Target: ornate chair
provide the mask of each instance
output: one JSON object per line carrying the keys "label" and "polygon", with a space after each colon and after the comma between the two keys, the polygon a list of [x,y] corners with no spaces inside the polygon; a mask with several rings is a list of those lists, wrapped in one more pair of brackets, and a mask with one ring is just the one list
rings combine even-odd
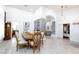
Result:
{"label": "ornate chair", "polygon": [[39,49],[40,52],[41,39],[42,37],[41,33],[35,32],[37,33],[34,33],[33,37],[33,41],[30,41],[29,43],[30,45],[33,49],[33,53],[35,53],[35,50],[38,49]]}
{"label": "ornate chair", "polygon": [[19,38],[15,32],[16,43],[17,51],[19,47],[25,48],[23,47],[28,47],[28,42],[24,40],[19,40]]}

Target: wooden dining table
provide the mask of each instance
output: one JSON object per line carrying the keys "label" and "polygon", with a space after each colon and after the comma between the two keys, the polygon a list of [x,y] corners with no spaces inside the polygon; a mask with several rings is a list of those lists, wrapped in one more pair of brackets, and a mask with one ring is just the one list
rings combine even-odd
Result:
{"label": "wooden dining table", "polygon": [[22,33],[24,40],[28,41],[32,41],[33,39],[33,33],[28,32],[24,32]]}
{"label": "wooden dining table", "polygon": [[[38,32],[23,32],[22,35],[23,36],[24,40],[29,41],[33,41],[33,37],[34,33],[36,33]],[[42,32],[40,32],[37,33],[41,33]]]}
{"label": "wooden dining table", "polygon": [[[28,42],[28,46],[31,47],[31,43],[32,45],[34,41],[34,37],[35,33],[37,34],[37,35],[41,33],[42,32],[32,32],[33,33],[29,32],[23,32],[22,35],[25,41]],[[43,40],[41,40],[42,45],[43,44]]]}

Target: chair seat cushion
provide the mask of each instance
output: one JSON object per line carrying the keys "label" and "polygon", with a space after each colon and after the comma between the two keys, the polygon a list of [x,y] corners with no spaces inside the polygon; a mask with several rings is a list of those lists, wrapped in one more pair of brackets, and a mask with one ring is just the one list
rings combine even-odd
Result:
{"label": "chair seat cushion", "polygon": [[29,42],[31,46],[38,46],[38,43],[33,43],[35,42],[31,41]]}
{"label": "chair seat cushion", "polygon": [[31,41],[29,42],[32,47],[34,44],[34,43],[35,42]]}
{"label": "chair seat cushion", "polygon": [[20,39],[19,44],[27,44],[29,42],[22,40],[21,41]]}

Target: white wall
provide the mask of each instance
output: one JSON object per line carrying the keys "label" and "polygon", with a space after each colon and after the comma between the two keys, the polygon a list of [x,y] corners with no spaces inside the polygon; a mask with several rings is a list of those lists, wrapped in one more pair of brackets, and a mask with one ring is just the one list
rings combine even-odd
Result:
{"label": "white wall", "polygon": [[7,18],[6,17],[7,21],[8,21],[12,23],[12,29],[16,29],[19,30],[19,34],[20,40],[22,38],[22,34],[24,30],[24,24],[25,22],[29,22],[30,24],[29,31],[33,31],[33,27],[34,28],[32,17],[33,19],[32,14],[32,13],[22,10],[10,7],[6,7],[5,10],[6,10],[6,14]]}
{"label": "white wall", "polygon": [[58,20],[60,21],[56,21],[57,25],[57,29],[56,27],[57,32],[57,36],[62,38],[63,36],[63,24],[69,23],[70,25],[70,40],[73,41],[79,42],[79,24],[72,24],[75,23],[79,23],[79,7],[75,8],[77,7],[70,9],[64,11],[64,16],[60,16],[58,17],[59,19]]}
{"label": "white wall", "polygon": [[76,25],[71,24],[70,30],[71,28],[70,35],[70,40],[72,41],[79,42],[79,24],[74,24]]}
{"label": "white wall", "polygon": [[[54,12],[56,11],[52,12],[51,11],[51,15],[53,12],[53,16],[57,17],[55,18],[56,24],[56,36],[62,38],[63,38],[63,24],[69,23],[70,25],[70,40],[79,42],[79,38],[78,40],[79,36],[79,24],[72,25],[74,24],[72,23],[78,23],[79,21],[79,7],[74,7],[76,8],[72,8],[64,11],[64,16],[61,16],[60,10],[59,12]],[[53,11],[53,10],[52,9],[52,11]]]}
{"label": "white wall", "polygon": [[[59,19],[59,13],[56,11],[49,8],[43,8],[42,17],[45,17],[49,15],[55,18],[51,20],[56,22],[55,25],[55,34],[52,34],[53,38],[54,37],[60,36],[59,35],[58,29],[59,31],[58,27],[58,23],[57,23]],[[51,25],[50,24],[50,26],[51,26]]]}
{"label": "white wall", "polygon": [[4,38],[4,11],[2,6],[0,6],[0,40]]}
{"label": "white wall", "polygon": [[30,27],[29,31],[33,31],[34,29],[34,20],[39,19],[41,18],[42,14],[42,7],[39,8],[35,11],[37,12],[28,12],[26,9],[26,11],[15,8],[10,7],[6,7],[7,17],[7,21],[9,21],[16,24],[17,23],[18,23],[20,28],[19,28],[22,32],[23,30],[23,23],[26,22],[30,22]]}
{"label": "white wall", "polygon": [[14,8],[8,7],[6,8],[7,16],[7,21],[8,21],[12,22],[12,26],[14,24],[15,25],[16,23],[18,27],[16,28],[19,29],[19,30],[22,34],[23,30],[23,26],[24,22],[30,22],[30,29],[28,30],[32,31],[34,26],[32,25],[33,23],[31,22],[33,22],[32,18],[32,14],[29,12],[21,10]]}
{"label": "white wall", "polygon": [[70,24],[70,40],[73,41],[79,42],[79,24],[72,24],[75,23],[79,23],[79,7],[75,8],[69,10],[65,12],[65,18],[68,24],[69,22]]}

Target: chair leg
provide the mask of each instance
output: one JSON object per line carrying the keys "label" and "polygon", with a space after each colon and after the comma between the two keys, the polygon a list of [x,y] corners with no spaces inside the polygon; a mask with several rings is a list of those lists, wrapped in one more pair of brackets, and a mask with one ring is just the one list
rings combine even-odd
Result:
{"label": "chair leg", "polygon": [[42,39],[42,43],[43,45],[43,41]]}
{"label": "chair leg", "polygon": [[33,55],[35,52],[35,47],[33,47]]}
{"label": "chair leg", "polygon": [[39,47],[39,52],[40,50],[40,43],[38,49]]}
{"label": "chair leg", "polygon": [[34,49],[33,51],[33,55],[35,53]]}
{"label": "chair leg", "polygon": [[15,50],[18,51],[18,48]]}
{"label": "chair leg", "polygon": [[40,48],[39,46],[39,50],[40,52]]}
{"label": "chair leg", "polygon": [[18,51],[18,46],[15,47],[17,48],[16,51]]}

